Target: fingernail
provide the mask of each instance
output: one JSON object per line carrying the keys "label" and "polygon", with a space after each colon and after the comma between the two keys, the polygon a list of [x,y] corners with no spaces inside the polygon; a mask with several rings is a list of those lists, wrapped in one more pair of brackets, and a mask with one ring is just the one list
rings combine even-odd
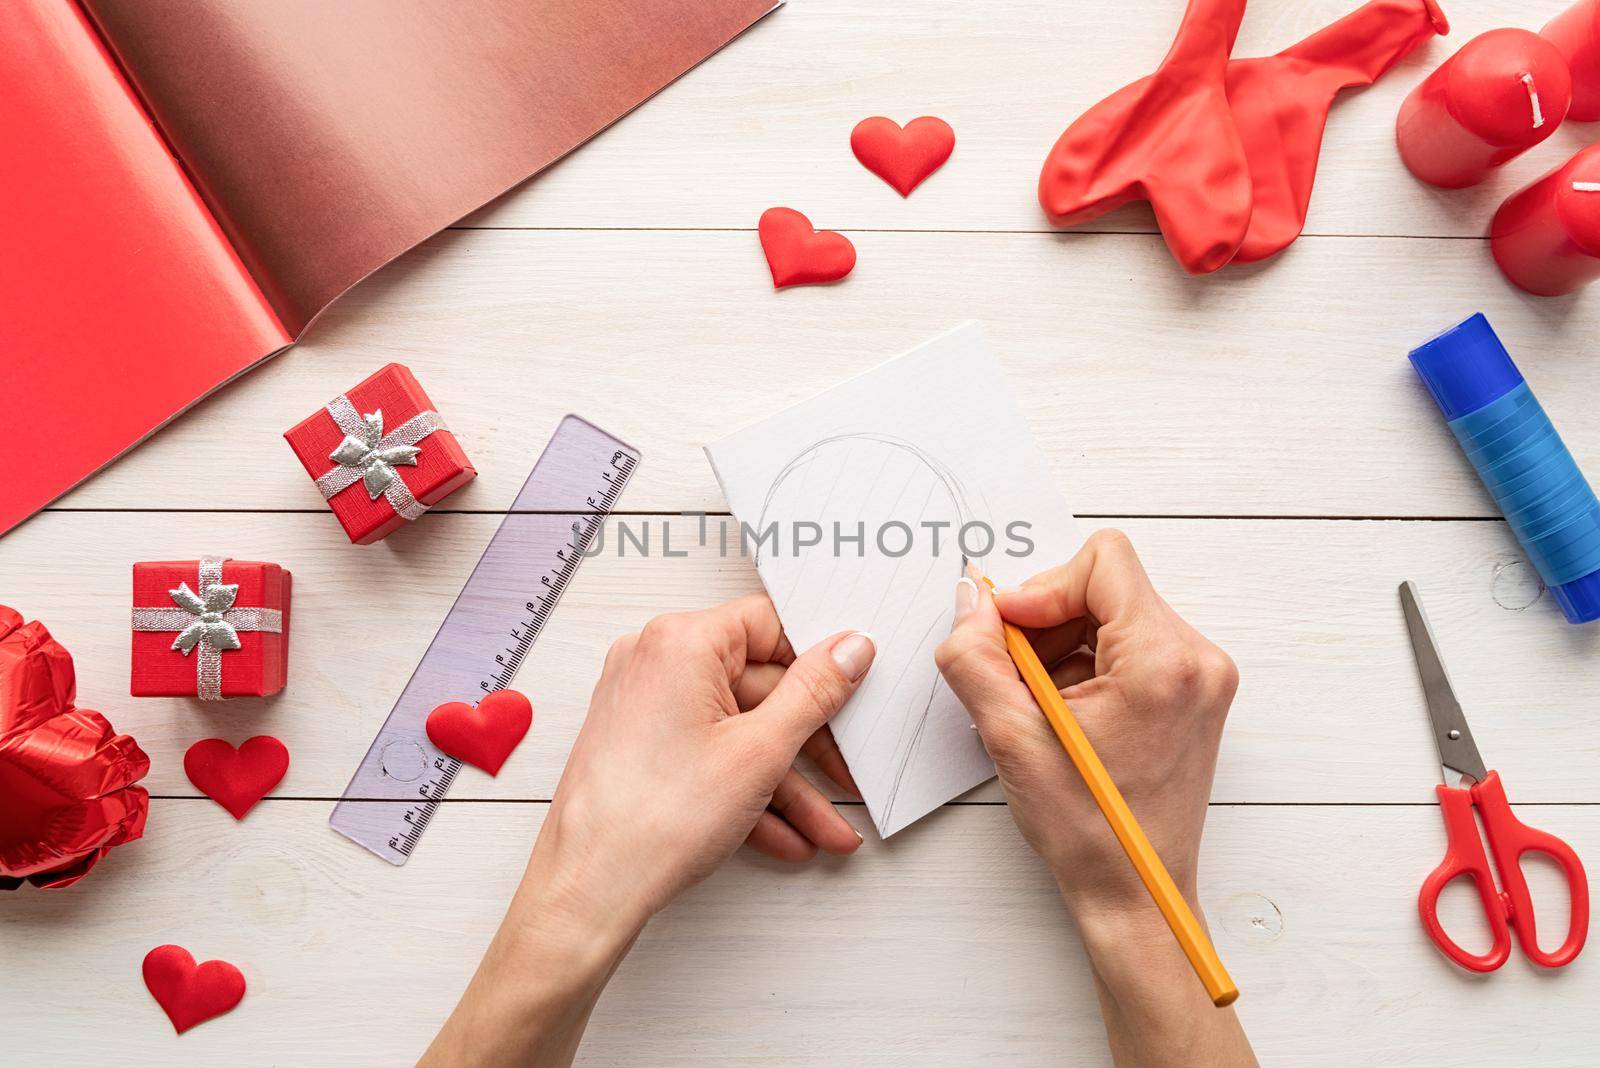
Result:
{"label": "fingernail", "polygon": [[869,669],[875,656],[875,642],[868,632],[856,632],[845,637],[834,646],[831,652],[832,657],[843,673],[853,681],[860,679]]}
{"label": "fingernail", "polygon": [[859,842],[864,844],[864,836],[852,826],[852,830],[856,833]]}
{"label": "fingernail", "polygon": [[958,623],[976,610],[979,602],[979,592],[976,584],[972,578],[964,576],[958,581],[955,596],[955,618]]}

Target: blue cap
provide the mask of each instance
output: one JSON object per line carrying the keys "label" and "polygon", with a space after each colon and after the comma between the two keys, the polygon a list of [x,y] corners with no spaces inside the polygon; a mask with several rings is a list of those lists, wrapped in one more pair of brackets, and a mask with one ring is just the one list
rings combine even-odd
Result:
{"label": "blue cap", "polygon": [[1499,398],[1523,382],[1523,377],[1484,315],[1480,312],[1410,352],[1410,360],[1449,422],[1477,410]]}
{"label": "blue cap", "polygon": [[1573,581],[1550,587],[1551,592],[1569,623],[1578,624],[1600,621],[1600,570]]}

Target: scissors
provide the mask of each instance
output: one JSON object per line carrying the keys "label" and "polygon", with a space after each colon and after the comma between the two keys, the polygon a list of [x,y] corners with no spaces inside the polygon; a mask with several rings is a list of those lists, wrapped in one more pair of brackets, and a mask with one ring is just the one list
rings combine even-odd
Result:
{"label": "scissors", "polygon": [[[1444,784],[1436,787],[1448,834],[1444,861],[1424,880],[1419,897],[1420,917],[1433,943],[1457,965],[1482,973],[1500,968],[1510,957],[1512,927],[1524,954],[1536,964],[1553,969],[1569,964],[1583,948],[1588,929],[1589,895],[1585,871],[1575,852],[1562,840],[1521,823],[1513,814],[1497,772],[1486,770],[1448,678],[1413,582],[1404,582],[1399,592],[1443,768]],[[1538,945],[1532,900],[1519,863],[1527,852],[1543,853],[1555,861],[1565,876],[1570,894],[1570,922],[1566,940],[1555,952],[1545,953]],[[1493,938],[1491,949],[1479,956],[1465,951],[1443,930],[1436,910],[1441,892],[1449,882],[1463,875],[1470,877],[1478,891]],[[1490,848],[1486,855],[1473,811],[1482,822]],[[1500,888],[1496,887],[1488,856],[1492,854]]]}

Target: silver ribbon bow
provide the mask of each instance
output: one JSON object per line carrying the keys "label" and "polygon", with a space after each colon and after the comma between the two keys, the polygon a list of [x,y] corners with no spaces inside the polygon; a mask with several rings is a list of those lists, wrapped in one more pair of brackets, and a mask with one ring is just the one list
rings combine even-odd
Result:
{"label": "silver ribbon bow", "polygon": [[282,632],[282,612],[276,609],[233,607],[238,595],[239,585],[221,583],[223,558],[208,555],[198,562],[198,594],[184,582],[168,593],[177,608],[133,608],[132,629],[143,632],[178,632],[171,648],[187,656],[196,650],[197,697],[209,701],[222,699],[221,686],[222,652],[241,648],[239,631],[278,633]]}
{"label": "silver ribbon bow", "polygon": [[424,514],[428,507],[418,502],[395,470],[396,465],[416,466],[420,450],[418,443],[437,430],[446,429],[437,411],[427,410],[419,413],[388,434],[383,433],[382,410],[360,415],[347,396],[342,394],[327,405],[327,411],[346,436],[329,457],[336,465],[317,479],[316,483],[324,498],[328,499],[358,482],[362,483],[371,500],[383,495],[403,519],[414,520]]}

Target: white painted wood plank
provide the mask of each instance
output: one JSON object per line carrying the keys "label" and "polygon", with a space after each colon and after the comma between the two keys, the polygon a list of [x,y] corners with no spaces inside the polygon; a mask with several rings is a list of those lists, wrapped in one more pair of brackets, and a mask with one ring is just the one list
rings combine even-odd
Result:
{"label": "white painted wood plank", "polygon": [[[869,12],[850,0],[795,0],[563,163],[471,219],[465,225],[522,226],[753,228],[762,209],[781,203],[808,213],[819,226],[840,229],[1048,230],[1035,196],[1045,154],[1065,127],[1095,101],[1154,69],[1170,44],[1184,6],[1177,0],[1127,0],[1114,4],[1062,4],[1039,0],[919,0]],[[1481,236],[1502,199],[1594,139],[1594,127],[1574,123],[1473,191],[1444,192],[1418,183],[1404,168],[1392,143],[1395,118],[1403,98],[1431,70],[1477,33],[1510,24],[1537,30],[1570,0],[1447,0],[1452,34],[1426,45],[1370,90],[1346,93],[1332,112],[1308,222],[1308,233]],[[906,200],[858,165],[849,149],[849,133],[858,120],[878,113],[904,122],[917,115],[938,114],[954,126],[959,144],[949,164]],[[1251,0],[1234,55],[1251,56],[1274,53],[1359,6],[1359,0]],[[1124,210],[1090,225],[1095,229],[1153,230],[1153,217],[1142,208]]]}
{"label": "white painted wood plank", "polygon": [[[121,850],[74,890],[16,893],[0,912],[6,1012],[0,1015],[2,1048],[30,1063],[157,1065],[411,1063],[448,1012],[498,921],[543,815],[544,805],[448,804],[409,867],[393,869],[328,832],[317,803],[272,802],[241,825],[198,801],[156,801],[146,840]],[[1108,1063],[1082,954],[1048,879],[1001,807],[948,807],[887,845],[870,841],[856,857],[794,871],[743,853],[651,924],[601,1000],[578,1063],[589,1065],[1100,1065]],[[1203,902],[1218,949],[1243,991],[1239,1010],[1264,1064],[1444,1065],[1462,1048],[1486,1064],[1590,1065],[1599,1033],[1600,972],[1588,958],[1553,976],[1516,959],[1490,978],[1467,977],[1428,944],[1415,915],[1416,888],[1443,850],[1443,828],[1432,805],[1408,807],[1212,808],[1205,845]],[[178,1038],[143,989],[138,974],[143,953],[166,940],[239,964],[249,986],[241,1007]],[[1600,849],[1600,808],[1521,806],[1522,816],[1594,856]],[[1560,921],[1560,898],[1539,897],[1548,925]]]}
{"label": "white painted wood plank", "polygon": [[[1228,727],[1214,797],[1221,802],[1428,801],[1439,771],[1395,590],[1404,578],[1418,581],[1485,757],[1526,801],[1594,801],[1600,776],[1600,629],[1565,625],[1547,595],[1525,612],[1504,610],[1538,588],[1502,523],[1141,520],[1125,523],[1165,597],[1237,659],[1244,681]],[[276,733],[293,754],[282,795],[334,798],[344,787],[498,521],[492,516],[436,516],[373,552],[350,548],[310,516],[53,513],[0,542],[5,601],[46,622],[77,659],[82,701],[140,740],[154,760],[149,785],[156,794],[194,794],[181,769],[181,753],[198,738]],[[136,559],[190,558],[202,549],[279,562],[296,575],[289,688],[279,697],[210,707],[191,700],[127,697],[130,563]],[[617,558],[614,529],[605,555],[587,561],[516,681],[537,706],[533,734],[495,780],[469,769],[452,788],[455,798],[548,798],[555,787],[609,643],[662,611],[696,609],[760,588],[747,558],[719,558],[715,527],[705,549],[693,544],[695,525],[679,521],[673,542],[688,558]],[[660,517],[632,519],[651,523],[654,551],[660,551]]]}
{"label": "white painted wood plank", "polygon": [[[1597,306],[1581,297],[1551,303],[1514,295],[1477,243],[1426,240],[1308,239],[1280,260],[1217,285],[1171,272],[1158,239],[1146,236],[860,234],[857,273],[836,287],[773,293],[753,233],[449,232],[338,303],[307,342],[215,397],[62,502],[69,507],[322,509],[324,504],[280,434],[390,359],[410,364],[482,473],[446,507],[489,511],[507,506],[562,413],[575,410],[643,449],[645,461],[623,504],[633,510],[725,509],[701,446],[907,350],[969,317],[983,322],[1034,432],[1073,508],[1087,514],[1484,516],[1494,510],[1406,359],[1406,351],[1481,307],[1500,329],[1590,477],[1600,480],[1600,426],[1587,416],[1600,389],[1600,363],[1590,358]],[[336,533],[332,517],[311,515],[307,526]]]}

